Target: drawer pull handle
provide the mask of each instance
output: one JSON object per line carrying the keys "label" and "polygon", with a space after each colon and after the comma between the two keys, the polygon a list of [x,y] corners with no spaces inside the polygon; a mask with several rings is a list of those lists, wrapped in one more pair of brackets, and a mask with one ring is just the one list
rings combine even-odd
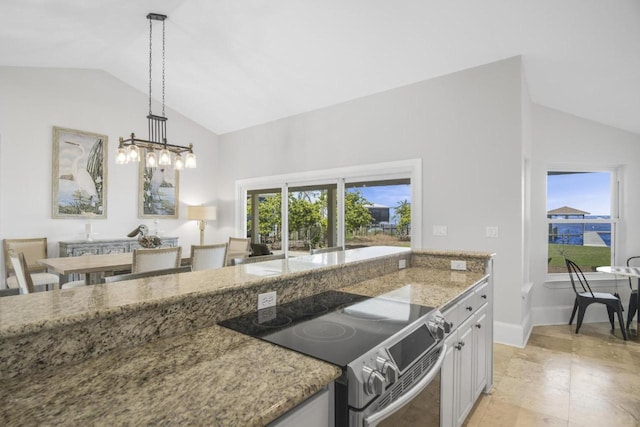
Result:
{"label": "drawer pull handle", "polygon": [[482,326],[481,324],[476,324],[476,328],[480,329]]}
{"label": "drawer pull handle", "polygon": [[482,294],[484,295],[481,295],[482,300],[483,299],[487,299],[487,295],[486,294]]}
{"label": "drawer pull handle", "polygon": [[457,350],[461,350],[464,345],[465,345],[464,341],[459,341],[455,346],[455,347]]}
{"label": "drawer pull handle", "polygon": [[473,307],[471,306],[469,306],[465,308],[469,311],[472,311],[473,309]]}

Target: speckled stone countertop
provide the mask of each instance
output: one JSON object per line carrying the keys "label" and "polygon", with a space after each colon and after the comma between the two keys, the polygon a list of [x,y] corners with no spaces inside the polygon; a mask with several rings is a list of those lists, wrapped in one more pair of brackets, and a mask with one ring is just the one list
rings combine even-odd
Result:
{"label": "speckled stone countertop", "polygon": [[378,296],[390,299],[434,307],[443,308],[472,286],[484,278],[486,274],[480,273],[421,268],[408,268],[382,277],[364,281],[358,284],[339,289],[340,291],[369,296]]}
{"label": "speckled stone countertop", "polygon": [[274,420],[320,390],[339,376],[342,370],[334,366],[218,326],[213,326],[175,338],[160,339],[139,347],[117,351],[74,365],[67,365],[31,375],[4,380],[0,389],[0,424],[6,426],[29,425],[85,426],[90,425],[197,425],[220,426],[262,426]]}
{"label": "speckled stone countertop", "polygon": [[[118,347],[84,360],[76,361],[3,378],[0,390],[0,425],[169,425],[256,426],[266,425],[310,397],[340,376],[340,368],[280,347],[213,325],[166,337],[161,336],[142,345]],[[369,277],[362,281],[345,280],[349,285],[339,290],[373,296],[383,296],[434,306],[442,306],[480,280],[485,274],[477,271],[457,272],[433,268],[427,253],[422,252],[410,259],[414,268],[399,270],[397,258],[392,258],[396,271],[388,273],[389,260],[362,265],[368,272],[340,270],[341,275]],[[207,287],[204,276],[195,280],[185,280],[186,275],[177,275],[154,286],[144,281],[131,282],[124,287],[139,295],[112,291],[102,286],[86,287],[81,293],[57,291],[57,298],[52,293],[45,298],[57,299],[56,308],[67,307],[76,320],[97,315],[92,310],[120,310],[127,304],[149,304],[156,299],[164,300],[182,296],[187,289],[201,299]],[[318,268],[345,265],[345,252],[304,258],[296,267],[290,263],[268,262],[222,269],[212,286],[242,288],[242,284],[253,283],[265,275],[297,276],[298,272]],[[315,292],[337,287],[335,277],[323,282],[319,272]],[[56,316],[64,323],[66,314],[55,310],[42,317],[42,322],[55,322]],[[347,253],[346,257],[356,261],[367,258],[361,252]],[[491,254],[477,255],[478,262],[485,263]],[[96,335],[88,325],[84,335]],[[470,269],[475,269],[472,256],[468,257]],[[10,341],[0,335],[0,345]],[[73,300],[82,306],[73,311]],[[393,254],[393,249],[374,252]],[[32,322],[38,315],[31,311]],[[13,318],[3,313],[4,320]],[[465,256],[456,252],[456,259]],[[406,249],[395,254],[407,254]],[[12,325],[19,328],[20,320]],[[224,276],[230,281],[222,284]],[[73,333],[82,334],[82,328]]]}
{"label": "speckled stone countertop", "polygon": [[159,277],[83,287],[71,289],[0,298],[0,338],[27,332],[34,332],[46,327],[86,320],[119,312],[123,310],[140,310],[157,303],[180,299],[181,297],[207,293],[226,292],[233,289],[241,289],[249,285],[271,282],[285,276],[290,279],[323,268],[323,275],[328,271],[342,266],[370,260],[391,255],[410,254],[410,248],[390,247],[371,247],[345,251],[289,258],[288,260],[275,260],[212,270],[198,271]]}

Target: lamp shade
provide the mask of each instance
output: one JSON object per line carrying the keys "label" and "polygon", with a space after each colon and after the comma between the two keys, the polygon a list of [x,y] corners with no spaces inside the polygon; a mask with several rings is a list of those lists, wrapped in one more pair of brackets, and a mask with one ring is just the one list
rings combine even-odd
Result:
{"label": "lamp shade", "polygon": [[215,220],[217,217],[217,210],[215,206],[188,206],[188,220]]}

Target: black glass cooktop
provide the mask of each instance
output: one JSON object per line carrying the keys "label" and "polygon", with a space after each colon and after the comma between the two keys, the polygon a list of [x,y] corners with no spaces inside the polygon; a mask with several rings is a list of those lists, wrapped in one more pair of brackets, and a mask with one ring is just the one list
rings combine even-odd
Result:
{"label": "black glass cooktop", "polygon": [[220,325],[251,336],[256,337],[337,365],[344,368],[349,363],[381,343],[388,338],[431,311],[433,308],[386,299],[369,297],[335,291],[328,291],[313,296],[223,321]]}

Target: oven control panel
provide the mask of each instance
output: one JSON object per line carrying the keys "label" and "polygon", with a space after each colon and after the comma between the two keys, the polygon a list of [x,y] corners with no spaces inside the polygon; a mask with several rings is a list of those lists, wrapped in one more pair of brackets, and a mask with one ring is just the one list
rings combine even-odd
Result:
{"label": "oven control panel", "polygon": [[369,351],[358,359],[348,364],[347,368],[348,394],[349,406],[356,408],[362,408],[378,396],[382,395],[387,389],[400,380],[403,374],[411,369],[414,364],[435,347],[441,344],[446,334],[450,332],[450,325],[438,310],[434,310],[432,313],[414,324],[401,334],[391,337],[376,348]]}

